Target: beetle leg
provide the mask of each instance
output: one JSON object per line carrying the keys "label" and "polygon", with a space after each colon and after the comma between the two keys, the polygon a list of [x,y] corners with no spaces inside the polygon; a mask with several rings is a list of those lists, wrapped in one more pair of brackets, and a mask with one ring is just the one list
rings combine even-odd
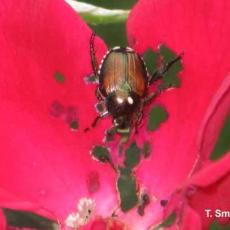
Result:
{"label": "beetle leg", "polygon": [[160,94],[157,90],[156,92],[154,92],[150,94],[144,98],[144,105],[148,104]]}
{"label": "beetle leg", "polygon": [[96,109],[96,111],[101,115],[109,113],[108,112],[106,107],[105,102],[106,101],[102,100],[100,101],[95,105]]}
{"label": "beetle leg", "polygon": [[107,110],[106,112],[101,114],[95,118],[91,125],[92,129],[93,127],[94,129],[99,121],[100,120],[105,117],[109,114]]}
{"label": "beetle leg", "polygon": [[96,58],[94,46],[95,33],[93,32],[90,39],[90,49],[91,63],[95,77],[98,77],[97,72],[98,68],[98,64]]}
{"label": "beetle leg", "polygon": [[92,75],[86,76],[84,79],[87,84],[95,83],[98,84],[98,77],[93,74]]}
{"label": "beetle leg", "polygon": [[[94,120],[91,125],[91,128],[95,128],[97,124],[100,120],[110,114],[109,113],[106,109],[106,111],[100,113]],[[84,132],[86,132],[90,130],[90,127],[86,128],[85,127]]]}
{"label": "beetle leg", "polygon": [[103,97],[98,87],[95,92],[96,96],[99,101],[102,101],[103,99]]}
{"label": "beetle leg", "polygon": [[109,113],[106,108],[105,103],[103,100],[101,101],[100,102],[96,104],[96,109],[99,114],[95,119],[91,126],[94,127],[95,127],[98,121],[103,118],[107,116]]}
{"label": "beetle leg", "polygon": [[149,80],[149,85],[150,85],[158,80],[160,80],[167,71],[177,62],[181,60],[182,56],[182,54],[178,56],[171,61],[165,64],[160,70],[156,70],[152,75]]}
{"label": "beetle leg", "polygon": [[101,116],[97,116],[94,120],[92,124],[91,125],[92,128],[96,127],[97,124],[102,117]]}
{"label": "beetle leg", "polygon": [[135,124],[135,132],[137,135],[138,131],[138,127],[140,126],[143,116],[143,111],[142,110],[138,113],[137,118],[137,120]]}
{"label": "beetle leg", "polygon": [[144,105],[151,103],[152,99],[153,100],[158,96],[164,91],[170,88],[172,88],[172,85],[165,86],[161,85],[160,85],[155,92],[154,92],[150,94],[144,98]]}

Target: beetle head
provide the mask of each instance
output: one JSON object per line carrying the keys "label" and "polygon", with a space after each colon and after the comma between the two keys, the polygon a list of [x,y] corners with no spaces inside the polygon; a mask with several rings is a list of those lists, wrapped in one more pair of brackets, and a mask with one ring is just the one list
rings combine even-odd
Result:
{"label": "beetle head", "polygon": [[135,118],[137,113],[139,113],[140,110],[141,100],[140,96],[139,96],[133,92],[121,91],[116,91],[107,96],[106,101],[106,106],[108,111],[113,117],[113,119],[114,125],[119,133],[129,133],[131,128],[135,122]]}

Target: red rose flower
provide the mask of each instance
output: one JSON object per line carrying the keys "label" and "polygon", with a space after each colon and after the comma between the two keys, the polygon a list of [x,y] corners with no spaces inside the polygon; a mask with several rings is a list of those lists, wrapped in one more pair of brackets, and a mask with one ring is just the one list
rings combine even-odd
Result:
{"label": "red rose flower", "polygon": [[[142,53],[149,48],[156,49],[160,43],[166,44],[176,52],[184,52],[183,61],[183,70],[180,74],[181,87],[164,93],[155,102],[164,106],[169,114],[167,121],[155,132],[149,135],[153,149],[149,160],[143,161],[137,169],[136,174],[140,190],[147,191],[150,201],[143,216],[139,215],[135,208],[125,213],[121,212],[115,217],[111,215],[120,205],[116,185],[117,175],[109,164],[101,164],[93,159],[89,153],[94,145],[100,143],[103,138],[105,129],[111,127],[111,119],[106,119],[96,128],[85,134],[84,129],[89,126],[96,115],[94,105],[97,101],[94,92],[96,86],[85,84],[84,77],[92,72],[89,49],[89,42],[92,32],[83,21],[67,4],[60,0],[17,1],[11,0],[0,2],[0,42],[1,46],[0,61],[0,124],[1,130],[0,147],[1,151],[0,172],[0,207],[31,211],[57,221],[63,228],[72,227],[95,230],[148,229],[157,225],[173,213],[177,214],[171,228],[190,229],[206,229],[212,219],[206,217],[204,209],[230,209],[229,195],[229,182],[230,159],[229,154],[217,162],[209,162],[210,155],[229,108],[230,101],[229,48],[228,36],[230,32],[227,10],[230,6],[228,2],[180,0],[176,2],[169,0],[159,1],[140,0],[132,11],[128,21],[127,28],[130,44],[136,51]],[[107,49],[100,39],[96,38],[95,44],[98,61]],[[5,221],[0,216],[0,226],[4,229]],[[229,222],[229,218],[219,219],[223,223]]]}

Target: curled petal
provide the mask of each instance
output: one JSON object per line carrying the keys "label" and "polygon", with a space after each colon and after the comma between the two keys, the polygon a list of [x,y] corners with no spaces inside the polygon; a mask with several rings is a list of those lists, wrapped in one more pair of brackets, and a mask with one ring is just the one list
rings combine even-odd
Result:
{"label": "curled petal", "polygon": [[211,151],[212,152],[219,134],[221,128],[222,128],[225,119],[230,110],[230,74],[228,74],[222,83],[215,96],[211,102],[206,113],[198,135],[198,143],[200,155],[204,158],[202,160],[209,159],[210,155]]}
{"label": "curled petal", "polygon": [[222,178],[230,173],[230,153],[227,153],[223,158],[215,162],[211,162],[205,167],[193,176],[188,182],[190,184],[201,187],[206,187],[215,183],[219,180],[223,179]]}
{"label": "curled petal", "polygon": [[[196,186],[196,190],[194,194],[189,197],[189,202],[191,206],[195,210],[200,214],[202,220],[202,224],[203,228],[201,229],[207,229],[212,221],[215,219],[219,222],[223,224],[230,223],[230,218],[227,216],[221,215],[221,211],[226,211],[230,209],[230,193],[229,189],[230,183],[230,153],[227,153],[224,158],[216,162],[212,162],[203,169],[195,174],[191,179],[189,183]],[[209,216],[209,211],[210,209],[210,216]]]}

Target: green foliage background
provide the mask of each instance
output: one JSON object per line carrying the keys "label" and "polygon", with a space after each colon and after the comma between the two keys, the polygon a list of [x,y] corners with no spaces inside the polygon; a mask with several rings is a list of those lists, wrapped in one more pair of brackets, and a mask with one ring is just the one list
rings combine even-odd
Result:
{"label": "green foliage background", "polygon": [[[127,46],[126,29],[126,21],[115,23],[110,24],[109,20],[107,24],[95,24],[94,22],[90,23],[89,22],[89,26],[96,32],[96,34],[103,38],[106,43],[108,47],[121,46]],[[108,9],[131,9],[133,5],[134,5],[136,1],[134,0],[125,0],[121,1],[115,0],[80,0],[80,2],[85,2],[102,7],[104,7]]]}

